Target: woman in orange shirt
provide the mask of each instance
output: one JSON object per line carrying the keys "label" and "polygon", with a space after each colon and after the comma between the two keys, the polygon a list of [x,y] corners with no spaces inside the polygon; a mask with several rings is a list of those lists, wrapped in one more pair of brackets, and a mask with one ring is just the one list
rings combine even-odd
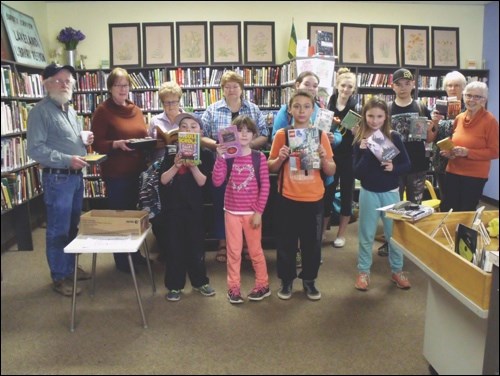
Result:
{"label": "woman in orange shirt", "polygon": [[464,99],[466,110],[455,118],[452,140],[455,146],[449,151],[440,151],[441,155],[449,158],[445,179],[445,199],[441,208],[446,211],[452,208],[456,211],[475,211],[489,175],[491,160],[499,158],[499,125],[493,114],[484,108],[488,99],[488,86],[482,82],[471,82],[464,89]]}

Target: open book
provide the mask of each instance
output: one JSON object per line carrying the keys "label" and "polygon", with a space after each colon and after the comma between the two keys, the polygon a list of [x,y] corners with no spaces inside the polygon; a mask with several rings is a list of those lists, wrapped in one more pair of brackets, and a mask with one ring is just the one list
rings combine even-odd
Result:
{"label": "open book", "polygon": [[375,156],[380,162],[390,161],[394,159],[400,152],[399,150],[390,139],[388,139],[378,128],[371,136],[367,138],[367,147]]}
{"label": "open book", "polygon": [[220,129],[218,136],[219,144],[226,146],[226,151],[223,156],[224,159],[234,158],[235,157],[241,155],[241,145],[239,141],[239,138],[237,126],[231,125],[228,127]]}
{"label": "open book", "polygon": [[167,145],[176,143],[178,138],[179,129],[177,128],[164,132],[160,127],[156,127],[157,135],[157,139],[162,139],[165,143]]}

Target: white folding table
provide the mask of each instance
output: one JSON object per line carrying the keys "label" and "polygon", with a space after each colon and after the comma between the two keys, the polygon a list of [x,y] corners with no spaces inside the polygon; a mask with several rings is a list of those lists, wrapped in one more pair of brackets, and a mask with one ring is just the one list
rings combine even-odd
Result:
{"label": "white folding table", "polygon": [[75,265],[73,279],[73,288],[70,329],[73,333],[75,329],[76,299],[77,270],[80,253],[93,253],[92,266],[92,283],[91,296],[94,296],[95,288],[96,260],[98,253],[128,253],[128,259],[137,299],[143,323],[143,327],[147,329],[147,323],[144,312],[140,292],[138,288],[134,265],[132,259],[132,253],[138,252],[142,245],[144,245],[146,256],[148,271],[151,279],[153,294],[156,292],[156,288],[149,259],[149,250],[147,245],[146,238],[151,230],[151,225],[142,235],[79,235],[69,244],[64,249],[65,253],[75,253]]}

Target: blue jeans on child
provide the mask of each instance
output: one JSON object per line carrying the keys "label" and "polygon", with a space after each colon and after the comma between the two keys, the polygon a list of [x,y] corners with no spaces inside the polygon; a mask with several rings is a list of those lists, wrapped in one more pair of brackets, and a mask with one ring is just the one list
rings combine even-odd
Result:
{"label": "blue jeans on child", "polygon": [[74,174],[61,174],[43,173],[43,180],[44,200],[46,207],[46,216],[47,220],[46,231],[46,255],[52,278],[55,282],[61,280],[73,274],[74,270],[74,254],[70,254],[64,253],[64,248],[77,236],[83,202],[83,195],[84,189],[82,173]]}

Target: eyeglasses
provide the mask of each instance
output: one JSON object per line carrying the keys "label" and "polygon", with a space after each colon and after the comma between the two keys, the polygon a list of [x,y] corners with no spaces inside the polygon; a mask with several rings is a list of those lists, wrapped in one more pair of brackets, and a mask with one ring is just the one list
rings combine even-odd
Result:
{"label": "eyeglasses", "polygon": [[164,104],[162,105],[167,106],[175,106],[179,105],[179,101],[166,101],[162,103]]}
{"label": "eyeglasses", "polygon": [[469,100],[472,99],[476,101],[478,101],[482,99],[484,99],[484,97],[479,95],[476,95],[464,94],[464,97]]}
{"label": "eyeglasses", "polygon": [[126,88],[128,89],[130,87],[129,84],[115,85],[117,84],[113,85],[113,87],[116,87],[120,89],[124,89]]}
{"label": "eyeglasses", "polygon": [[68,79],[66,80],[58,79],[54,79],[53,82],[59,85],[71,86],[73,83],[73,81]]}
{"label": "eyeglasses", "polygon": [[232,90],[236,90],[240,89],[240,86],[238,85],[226,85],[225,84],[224,89],[227,89],[228,91]]}

